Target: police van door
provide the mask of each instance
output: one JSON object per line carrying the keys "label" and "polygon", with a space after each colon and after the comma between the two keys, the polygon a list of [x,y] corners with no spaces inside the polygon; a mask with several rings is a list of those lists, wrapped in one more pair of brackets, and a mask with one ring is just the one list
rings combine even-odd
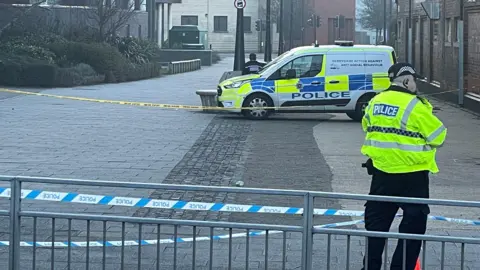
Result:
{"label": "police van door", "polygon": [[291,111],[300,110],[308,110],[323,111],[324,107],[322,103],[324,91],[324,54],[312,54],[298,57],[287,63],[268,78],[275,81],[275,88],[281,110],[287,110]]}
{"label": "police van door", "polygon": [[325,87],[325,92],[327,100],[325,109],[328,111],[337,111],[354,109],[358,98],[365,90],[366,77],[364,65],[366,61],[364,51],[360,49],[354,50],[339,50],[329,51],[326,56]]}

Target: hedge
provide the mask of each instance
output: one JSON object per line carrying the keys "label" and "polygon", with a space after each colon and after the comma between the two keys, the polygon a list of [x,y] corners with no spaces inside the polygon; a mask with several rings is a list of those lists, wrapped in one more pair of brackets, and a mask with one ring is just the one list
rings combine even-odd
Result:
{"label": "hedge", "polygon": [[63,43],[56,43],[49,45],[49,49],[55,53],[58,58],[64,57],[69,62],[77,64],[84,63],[89,65],[94,68],[94,70],[100,74],[106,75],[106,83],[112,83],[125,81],[126,74],[125,73],[125,67],[130,64],[115,48],[107,44],[95,43],[67,42]]}
{"label": "hedge", "polygon": [[[106,43],[91,43],[66,41],[61,39],[57,42],[45,44],[46,39],[25,36],[11,39],[0,45],[0,84],[11,86],[67,87],[90,84],[107,83],[113,83],[145,79],[159,76],[161,69],[160,65],[150,62],[146,57],[154,54],[154,49],[142,54],[142,60],[138,59],[134,61],[134,53],[130,50],[124,50],[122,54],[117,48]],[[133,40],[128,44],[135,48],[140,47],[144,48],[149,44],[137,43],[142,46],[133,46]],[[131,53],[128,60],[126,53]]]}
{"label": "hedge", "polygon": [[97,84],[105,82],[105,75],[100,75],[96,73],[94,69],[90,66],[82,63],[76,66],[68,68],[57,68],[55,76],[55,85],[53,86],[60,87],[68,87],[75,86]]}
{"label": "hedge", "polygon": [[17,62],[11,59],[6,60],[0,60],[0,84],[11,86],[47,87],[67,87],[91,84],[96,84],[104,82],[105,76],[97,74],[93,69],[93,68],[85,64],[81,64],[70,68],[61,68],[53,64],[43,62],[35,61],[31,63],[25,63],[25,61],[21,61]]}

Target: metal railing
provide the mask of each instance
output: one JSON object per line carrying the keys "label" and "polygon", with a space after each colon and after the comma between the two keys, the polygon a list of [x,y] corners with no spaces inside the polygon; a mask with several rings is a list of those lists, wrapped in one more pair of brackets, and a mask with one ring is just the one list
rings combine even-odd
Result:
{"label": "metal railing", "polygon": [[[8,231],[9,241],[0,238],[0,250],[9,248],[8,269],[87,269],[92,268],[113,269],[181,269],[241,269],[258,268],[275,269],[360,269],[363,255],[368,256],[368,237],[375,237],[405,240],[413,239],[423,241],[422,262],[427,262],[423,267],[430,265],[432,269],[442,269],[446,266],[456,265],[461,269],[478,269],[476,262],[480,248],[480,239],[473,237],[461,237],[374,232],[350,229],[332,229],[336,227],[359,224],[362,220],[352,220],[320,225],[313,224],[320,215],[346,219],[345,216],[363,216],[354,210],[332,212],[328,209],[317,209],[315,199],[330,200],[364,200],[480,208],[480,202],[404,198],[310,191],[201,186],[175,185],[29,177],[0,176],[0,181],[10,182],[10,190],[3,188],[0,197],[10,197],[9,210],[0,210],[0,219],[9,219]],[[256,195],[298,199],[299,205],[281,207],[210,202],[171,201],[158,199],[122,197],[125,194],[92,195],[62,191],[56,192],[22,189],[23,185],[40,185],[42,189],[51,186],[80,186],[76,190],[95,187],[99,190],[103,187],[143,190],[246,194],[250,197]],[[178,211],[230,212],[243,215],[265,215],[267,220],[273,216],[294,216],[289,224],[270,224],[259,222],[237,222],[186,220],[166,218],[127,216],[123,207],[120,212],[124,215],[104,214],[92,214],[78,206],[95,205],[95,208],[119,206]],[[440,242],[441,250],[438,266],[428,262],[428,249],[432,244],[426,242]],[[458,259],[446,250],[446,243],[460,244]],[[225,228],[228,233],[218,235],[217,228]],[[477,248],[472,253],[465,250],[467,245]],[[387,249],[384,254],[384,266],[389,258]],[[60,211],[66,205],[74,205],[72,209]],[[291,205],[296,199],[283,199]],[[327,237],[316,244],[318,237]],[[364,238],[360,241],[353,241],[354,237]],[[458,223],[467,223],[458,218]],[[42,210],[28,210],[33,207]],[[346,242],[342,240],[342,236],[346,237]],[[0,265],[4,270],[8,266]]]}

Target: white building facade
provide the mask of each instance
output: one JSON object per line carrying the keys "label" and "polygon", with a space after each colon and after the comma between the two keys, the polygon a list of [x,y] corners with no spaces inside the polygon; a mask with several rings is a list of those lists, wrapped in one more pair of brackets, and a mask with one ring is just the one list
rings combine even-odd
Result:
{"label": "white building facade", "polygon": [[[168,27],[183,25],[197,25],[201,31],[206,31],[208,43],[214,51],[223,52],[234,52],[235,46],[237,11],[234,5],[234,0],[182,0],[182,4],[174,4],[171,8],[171,23]],[[259,18],[259,0],[246,0],[246,6],[244,9],[245,52],[248,53],[260,51],[265,32],[263,32],[263,37],[260,37],[260,33],[255,30],[255,23]],[[272,47],[274,54],[278,49],[278,37],[277,28],[272,20]]]}

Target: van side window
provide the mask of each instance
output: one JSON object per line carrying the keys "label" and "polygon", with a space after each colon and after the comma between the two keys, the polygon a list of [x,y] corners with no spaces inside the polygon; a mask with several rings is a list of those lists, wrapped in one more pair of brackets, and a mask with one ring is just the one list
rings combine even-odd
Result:
{"label": "van side window", "polygon": [[364,66],[366,62],[365,55],[362,51],[357,51],[355,52],[332,52],[327,54],[326,71],[326,76],[344,75],[351,74],[364,74],[365,70]]}
{"label": "van side window", "polygon": [[384,51],[386,52],[366,52],[365,57],[366,58],[365,73],[369,74],[376,73],[382,73],[387,72],[389,68],[392,64],[391,59],[390,52]]}
{"label": "van side window", "polygon": [[286,79],[286,74],[289,69],[295,69],[297,77],[295,78],[314,77],[322,71],[323,55],[310,55],[308,56],[303,56],[295,59],[286,64],[274,73],[269,79],[271,80]]}

